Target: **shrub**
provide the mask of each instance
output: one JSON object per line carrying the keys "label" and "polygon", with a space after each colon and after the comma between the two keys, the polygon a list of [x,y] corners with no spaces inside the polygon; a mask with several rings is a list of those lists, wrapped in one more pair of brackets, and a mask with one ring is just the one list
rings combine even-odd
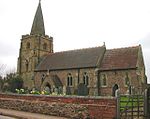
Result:
{"label": "shrub", "polygon": [[16,91],[16,89],[21,89],[23,86],[23,82],[22,78],[18,75],[14,74],[9,74],[9,76],[8,74],[6,78],[5,81],[6,79],[5,83],[8,83],[8,87],[4,90],[6,91],[9,91],[15,93]]}
{"label": "shrub", "polygon": [[34,94],[40,95],[40,92],[36,90],[33,90],[29,93]]}
{"label": "shrub", "polygon": [[50,93],[48,91],[44,90],[40,92],[42,93],[40,94],[45,95],[49,95]]}
{"label": "shrub", "polygon": [[26,94],[26,91],[23,89],[15,89],[15,91],[19,94]]}

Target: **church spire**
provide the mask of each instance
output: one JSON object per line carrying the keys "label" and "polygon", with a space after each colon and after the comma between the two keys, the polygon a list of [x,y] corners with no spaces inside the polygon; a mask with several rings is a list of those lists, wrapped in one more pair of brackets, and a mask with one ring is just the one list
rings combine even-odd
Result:
{"label": "church spire", "polygon": [[36,34],[41,35],[45,35],[45,30],[43,17],[41,5],[41,0],[39,0],[39,4],[36,12],[32,26],[31,33],[29,34],[34,35]]}

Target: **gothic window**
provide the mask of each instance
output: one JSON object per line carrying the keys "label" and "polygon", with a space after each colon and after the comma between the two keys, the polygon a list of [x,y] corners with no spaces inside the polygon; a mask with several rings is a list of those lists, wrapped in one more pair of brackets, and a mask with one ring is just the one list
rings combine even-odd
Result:
{"label": "gothic window", "polygon": [[31,43],[27,42],[26,47],[26,49],[30,49],[30,44]]}
{"label": "gothic window", "polygon": [[47,44],[45,42],[43,45],[43,49],[46,50],[47,48]]}
{"label": "gothic window", "polygon": [[69,73],[67,77],[67,86],[72,86],[73,84],[73,79],[71,73]]}
{"label": "gothic window", "polygon": [[43,82],[46,76],[44,73],[41,75],[41,78],[42,82]]}
{"label": "gothic window", "polygon": [[83,76],[83,84],[85,85],[89,85],[89,78],[86,72],[85,72]]}
{"label": "gothic window", "polygon": [[27,59],[25,60],[26,72],[27,72],[29,68],[29,61]]}
{"label": "gothic window", "polygon": [[129,83],[129,77],[127,72],[125,75],[125,86],[129,86],[130,84],[129,85],[130,81]]}
{"label": "gothic window", "polygon": [[105,86],[103,87],[107,86],[107,79],[105,74],[104,73],[101,77],[101,86]]}

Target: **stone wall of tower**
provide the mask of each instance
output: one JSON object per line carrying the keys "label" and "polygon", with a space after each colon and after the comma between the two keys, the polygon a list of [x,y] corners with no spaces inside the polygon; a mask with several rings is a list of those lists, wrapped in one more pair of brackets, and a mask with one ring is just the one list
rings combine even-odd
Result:
{"label": "stone wall of tower", "polygon": [[24,87],[30,89],[32,89],[34,86],[33,78],[34,76],[34,72],[35,68],[36,68],[43,58],[45,56],[50,53],[53,53],[53,38],[48,36],[32,35],[24,35],[21,40],[20,51],[18,60],[18,64],[17,68],[18,74],[20,74],[24,81]]}

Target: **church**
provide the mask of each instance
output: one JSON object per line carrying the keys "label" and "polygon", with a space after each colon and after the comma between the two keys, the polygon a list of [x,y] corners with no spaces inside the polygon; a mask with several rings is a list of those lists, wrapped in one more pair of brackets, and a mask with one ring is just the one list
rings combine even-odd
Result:
{"label": "church", "polygon": [[107,49],[105,45],[89,48],[73,50],[58,52],[54,52],[53,47],[53,38],[45,34],[44,20],[43,17],[41,5],[41,2],[39,2],[35,16],[33,22],[30,34],[26,35],[22,35],[19,54],[17,66],[17,73],[23,78],[24,84],[24,88],[31,90],[34,88],[40,91],[45,90],[49,91],[50,94],[54,92],[59,94],[76,95],[81,95],[86,96],[84,95],[97,96],[106,96],[115,95],[115,90],[120,89],[120,92],[124,94],[129,94],[133,93],[138,94],[142,93],[147,83],[147,79],[146,79],[144,62],[141,45],[134,46],[130,47],[111,49]]}

